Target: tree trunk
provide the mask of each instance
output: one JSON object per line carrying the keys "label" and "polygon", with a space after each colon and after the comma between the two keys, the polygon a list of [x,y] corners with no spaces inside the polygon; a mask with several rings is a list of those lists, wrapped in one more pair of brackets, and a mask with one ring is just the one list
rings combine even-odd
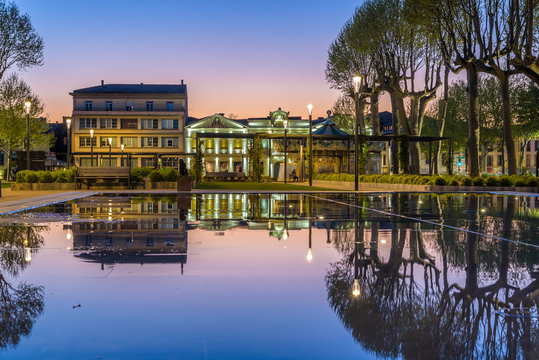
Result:
{"label": "tree trunk", "polygon": [[363,134],[362,135],[366,134],[364,113],[366,102],[361,98],[356,100],[356,118],[359,124],[359,134]]}
{"label": "tree trunk", "polygon": [[[399,117],[395,98],[393,94],[390,94],[391,103],[392,107],[392,132],[394,136],[399,135],[400,133],[399,121]],[[392,140],[392,146],[391,161],[393,168],[393,173],[398,175],[399,171],[398,145],[396,140]]]}
{"label": "tree trunk", "polygon": [[[410,174],[420,174],[420,156],[419,143],[415,141],[409,141],[410,157]],[[419,106],[419,102],[416,97],[412,97],[410,101],[410,135],[414,136],[418,135],[418,126]]]}
{"label": "tree trunk", "polygon": [[[448,80],[449,69],[446,66],[444,74],[444,92],[443,99],[440,101],[439,106],[438,121],[439,125],[438,130],[438,136],[442,137],[444,132],[446,116],[447,116],[448,90],[449,85]],[[439,174],[438,165],[439,159],[441,155],[441,146],[440,141],[436,141],[435,146],[433,160],[433,174]]]}
{"label": "tree trunk", "polygon": [[373,135],[376,136],[380,135],[379,109],[379,93],[375,92],[373,92],[370,96],[370,106],[372,121],[372,127]]}
{"label": "tree trunk", "polygon": [[11,149],[8,151],[7,170],[7,175],[6,173],[5,179],[9,180],[13,180],[15,179],[11,179],[11,175],[12,159],[13,152]]}
{"label": "tree trunk", "polygon": [[468,128],[469,132],[468,145],[468,155],[469,175],[473,177],[479,176],[479,138],[480,134],[478,110],[479,106],[478,81],[478,68],[473,64],[468,64],[466,68],[468,87]]}
{"label": "tree trunk", "polygon": [[499,78],[500,82],[502,98],[503,121],[504,129],[504,140],[506,152],[507,152],[508,170],[509,175],[515,175],[517,171],[516,157],[512,131],[512,120],[510,99],[509,88],[509,76],[504,74]]}

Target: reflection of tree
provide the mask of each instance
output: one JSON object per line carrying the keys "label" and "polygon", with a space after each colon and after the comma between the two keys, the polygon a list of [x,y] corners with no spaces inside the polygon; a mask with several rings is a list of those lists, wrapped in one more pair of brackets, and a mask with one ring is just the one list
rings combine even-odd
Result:
{"label": "reflection of tree", "polygon": [[[20,282],[16,287],[11,285],[4,275],[0,272],[0,348],[5,348],[9,346],[16,346],[19,342],[21,337],[29,335],[35,320],[42,312],[44,308],[44,302],[43,287]],[[0,269],[15,277],[31,263],[25,250],[38,249],[43,243],[43,237],[38,233],[46,228],[44,227],[18,226],[2,226],[0,230]]]}
{"label": "reflection of tree", "polygon": [[[481,229],[482,224],[479,217],[479,197],[471,195],[467,200],[466,224],[469,232],[465,233],[462,246],[457,246],[463,250],[465,275],[464,281],[460,283],[447,275],[451,263],[448,259],[448,249],[456,250],[452,241],[462,241],[451,231],[439,232],[438,237],[423,237],[419,223],[403,223],[393,220],[391,242],[387,262],[380,256],[376,229],[371,230],[371,243],[363,243],[361,232],[362,224],[358,225],[356,254],[345,253],[342,261],[332,264],[326,276],[329,302],[357,341],[365,348],[382,357],[427,358],[534,358],[539,350],[539,325],[536,317],[539,298],[539,280],[524,276],[525,286],[507,280],[511,268],[525,268],[522,260],[510,256],[511,244],[502,240],[496,247],[497,268],[488,273],[483,263],[488,257],[480,257],[479,249],[483,242],[494,242],[483,238],[473,232]],[[502,237],[511,238],[513,229],[512,222],[515,211],[515,203],[513,198],[507,201],[502,225]],[[403,213],[418,212],[413,208],[418,201],[407,195],[399,199],[393,194],[394,209]],[[358,275],[361,286],[361,295],[356,298],[350,295],[355,271]],[[442,269],[438,268],[435,259],[442,258]],[[437,248],[437,256],[427,253],[427,247],[431,253]],[[438,208],[440,212],[443,207],[439,204],[428,211]],[[431,244],[425,244],[430,238]]]}

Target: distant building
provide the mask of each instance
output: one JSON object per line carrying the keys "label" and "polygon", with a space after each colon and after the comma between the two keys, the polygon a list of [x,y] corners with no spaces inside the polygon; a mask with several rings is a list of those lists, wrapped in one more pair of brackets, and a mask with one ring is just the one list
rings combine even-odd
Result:
{"label": "distant building", "polygon": [[[184,155],[184,139],[183,132],[187,115],[187,88],[183,81],[179,84],[106,84],[102,81],[101,85],[75,90],[69,94],[73,97],[73,109],[71,131],[71,149],[75,164],[81,166],[91,166],[91,146],[93,141],[94,166],[127,166],[130,157],[132,167],[145,167],[164,166],[177,167],[179,159]],[[94,130],[94,136],[91,140],[90,130]],[[122,143],[124,147],[123,155],[121,149]],[[109,158],[109,151],[113,154]],[[111,142],[109,150],[109,138]]]}

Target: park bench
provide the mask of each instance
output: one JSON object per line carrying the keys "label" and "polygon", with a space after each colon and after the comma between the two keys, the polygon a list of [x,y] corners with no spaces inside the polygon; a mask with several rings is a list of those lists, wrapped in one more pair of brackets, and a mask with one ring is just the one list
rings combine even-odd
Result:
{"label": "park bench", "polygon": [[130,178],[131,168],[129,167],[79,167],[76,172],[75,176],[75,180],[76,188],[80,188],[78,184],[86,183],[87,188],[90,188],[91,183],[96,183],[102,180],[115,180],[118,182],[122,179],[127,179],[128,187],[131,188],[131,176]]}
{"label": "park bench", "polygon": [[206,181],[225,181],[229,180],[233,181],[237,180],[238,181],[244,181],[245,179],[245,173],[243,172],[207,172],[205,178]]}

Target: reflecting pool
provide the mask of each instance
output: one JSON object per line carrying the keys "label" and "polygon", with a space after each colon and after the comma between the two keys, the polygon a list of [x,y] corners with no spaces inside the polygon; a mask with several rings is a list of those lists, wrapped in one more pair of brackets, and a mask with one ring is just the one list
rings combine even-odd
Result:
{"label": "reflecting pool", "polygon": [[346,357],[365,359],[388,358],[511,358],[536,359],[539,351],[539,197],[485,194],[415,194],[411,193],[349,194],[219,194],[181,195],[130,195],[122,194],[91,196],[0,218],[0,358],[15,359],[338,359]]}

